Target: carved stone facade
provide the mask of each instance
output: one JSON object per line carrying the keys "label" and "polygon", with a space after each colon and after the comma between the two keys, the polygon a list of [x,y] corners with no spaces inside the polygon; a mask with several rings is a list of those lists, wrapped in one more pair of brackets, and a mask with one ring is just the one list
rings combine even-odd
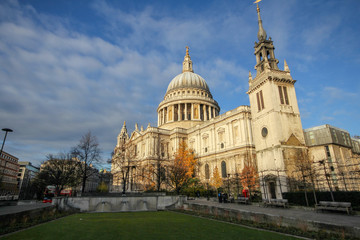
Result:
{"label": "carved stone facade", "polygon": [[[266,33],[262,25],[259,8],[257,8],[259,29],[258,40],[254,45],[256,60],[256,75],[254,79],[249,72],[249,88],[248,93],[250,101],[250,106],[241,106],[220,115],[220,107],[214,99],[206,82],[200,75],[194,73],[188,47],[184,59],[182,73],[173,78],[168,87],[163,100],[159,105],[157,110],[158,118],[158,127],[148,125],[146,129],[140,128],[136,125],[130,137],[127,132],[125,122],[118,139],[114,153],[119,155],[124,148],[131,149],[131,163],[121,167],[127,169],[128,179],[126,190],[131,191],[140,191],[144,190],[143,186],[136,184],[140,178],[144,181],[144,174],[141,169],[146,165],[155,167],[160,161],[163,167],[171,160],[181,141],[186,141],[189,147],[193,149],[200,163],[197,176],[203,183],[208,183],[213,175],[214,169],[218,168],[222,178],[227,179],[240,173],[245,164],[252,163],[258,170],[261,190],[263,199],[282,198],[282,193],[292,189],[288,180],[293,177],[294,167],[299,159],[318,159],[321,151],[318,146],[306,144],[295,90],[295,81],[291,76],[289,68],[285,60],[283,71],[278,68],[278,61],[275,57],[273,41]],[[359,164],[360,142],[353,140],[354,144],[344,146],[347,150],[339,150],[342,156],[348,154],[347,159],[351,159],[353,165]],[[121,166],[114,157],[112,163],[113,183],[116,187],[122,185],[120,172]],[[336,143],[331,148],[335,155]],[[320,157],[326,159],[325,155]],[[324,146],[320,145],[324,151]]]}
{"label": "carved stone facade", "polygon": [[[171,160],[181,141],[186,140],[189,147],[193,149],[200,164],[198,170],[198,177],[205,182],[209,182],[215,167],[219,169],[224,179],[236,173],[240,173],[245,163],[250,162],[256,164],[251,122],[250,106],[240,106],[219,116],[220,109],[217,103],[213,98],[206,81],[200,76],[194,73],[189,53],[187,48],[183,66],[183,72],[174,78],[170,83],[163,100],[158,106],[158,127],[148,125],[146,129],[140,128],[136,125],[133,133],[129,137],[124,122],[114,153],[116,154],[123,148],[131,149],[132,164],[127,164],[129,178],[126,189],[130,191],[143,190],[143,186],[137,185],[132,183],[144,178],[140,170],[149,165],[155,166],[160,160],[164,166]],[[120,167],[117,161],[113,161],[112,170],[114,176],[113,185],[122,185]]]}

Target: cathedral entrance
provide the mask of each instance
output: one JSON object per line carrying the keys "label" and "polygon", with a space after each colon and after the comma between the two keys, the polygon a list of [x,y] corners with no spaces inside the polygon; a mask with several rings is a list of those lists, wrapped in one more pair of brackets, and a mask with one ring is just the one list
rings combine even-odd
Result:
{"label": "cathedral entrance", "polygon": [[276,199],[276,186],[275,182],[269,182],[269,190],[271,199]]}
{"label": "cathedral entrance", "polygon": [[277,190],[279,190],[277,184],[277,178],[275,175],[271,174],[265,176],[263,182],[262,193],[263,191],[263,197],[266,199],[277,199]]}

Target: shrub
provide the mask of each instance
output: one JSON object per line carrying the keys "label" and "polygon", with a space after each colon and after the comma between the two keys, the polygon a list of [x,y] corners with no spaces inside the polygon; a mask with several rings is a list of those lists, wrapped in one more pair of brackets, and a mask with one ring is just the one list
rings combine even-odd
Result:
{"label": "shrub", "polygon": [[108,192],[108,186],[104,183],[106,182],[102,182],[98,185],[97,190],[99,192],[105,193]]}
{"label": "shrub", "polygon": [[[335,201],[340,202],[351,202],[351,204],[354,210],[359,210],[360,208],[360,192],[356,191],[335,191],[337,192],[333,192],[333,194]],[[300,192],[289,192],[283,193],[283,197],[288,200],[290,204],[298,205],[302,206],[306,206],[305,194],[306,193],[298,191]],[[332,201],[330,192],[323,192],[317,191],[316,194],[317,201]],[[309,203],[310,207],[315,205],[314,195],[312,191],[308,191],[307,196]]]}

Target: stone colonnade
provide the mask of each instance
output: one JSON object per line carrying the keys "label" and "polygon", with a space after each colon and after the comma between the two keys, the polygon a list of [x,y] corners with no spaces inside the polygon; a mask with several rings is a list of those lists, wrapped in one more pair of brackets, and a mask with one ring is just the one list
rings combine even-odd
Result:
{"label": "stone colonnade", "polygon": [[198,103],[177,103],[171,105],[165,106],[158,111],[158,126],[166,123],[178,121],[189,120],[197,120],[206,121],[211,119],[219,115],[219,111],[217,107],[206,104]]}

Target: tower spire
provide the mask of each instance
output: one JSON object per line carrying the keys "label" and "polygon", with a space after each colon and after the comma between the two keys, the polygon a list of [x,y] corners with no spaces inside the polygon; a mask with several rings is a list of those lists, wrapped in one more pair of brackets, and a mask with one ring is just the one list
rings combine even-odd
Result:
{"label": "tower spire", "polygon": [[124,123],[120,133],[118,136],[117,143],[117,147],[119,147],[124,144],[125,144],[125,143],[129,138],[126,126],[126,122],[124,120]]}
{"label": "tower spire", "polygon": [[266,32],[263,27],[261,18],[260,13],[260,9],[258,3],[257,4],[257,8],[258,20],[259,30],[257,36],[259,41],[261,41],[266,40],[267,36]]}
{"label": "tower spire", "polygon": [[127,135],[126,121],[124,121],[124,123],[120,133],[121,136]]}
{"label": "tower spire", "polygon": [[189,48],[190,47],[186,46],[186,54],[184,58],[183,65],[183,71],[181,72],[193,72],[192,63],[189,53]]}
{"label": "tower spire", "polygon": [[[256,62],[255,69],[257,70],[257,74],[259,74],[263,72],[267,72],[272,69],[274,69],[278,70],[278,61],[275,57],[273,42],[270,36],[267,40],[267,35],[263,27],[261,18],[260,13],[260,9],[257,3],[257,9],[258,20],[259,30],[257,36],[259,42],[255,42],[255,47]],[[258,0],[254,2],[256,3],[262,0]]]}

